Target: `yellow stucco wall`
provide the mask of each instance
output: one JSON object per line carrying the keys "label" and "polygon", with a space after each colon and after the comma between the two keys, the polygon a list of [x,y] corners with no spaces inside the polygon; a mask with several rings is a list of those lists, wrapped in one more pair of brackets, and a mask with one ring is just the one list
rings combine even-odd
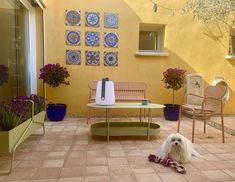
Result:
{"label": "yellow stucco wall", "polygon": [[[230,100],[226,103],[225,110],[225,114],[235,114],[235,111],[233,107],[235,86],[234,82],[235,74],[234,68],[235,62],[225,60],[224,56],[227,54],[228,46],[228,34],[222,29],[222,33],[215,27],[208,28],[201,24],[189,14],[184,15],[180,15],[178,11],[174,17],[169,17],[167,11],[160,9],[156,14],[152,10],[152,3],[148,0],[85,0],[49,0],[45,12],[45,63],[59,63],[68,68],[71,76],[69,80],[72,85],[66,86],[61,86],[57,88],[51,88],[46,85],[46,95],[48,100],[52,102],[60,102],[68,104],[68,115],[86,115],[86,105],[88,98],[88,82],[92,80],[97,80],[105,76],[107,76],[116,81],[142,81],[146,82],[148,86],[147,97],[153,102],[165,104],[171,102],[172,90],[166,90],[162,81],[162,72],[171,67],[178,67],[186,69],[188,73],[200,73],[204,75],[206,83],[211,83],[215,76],[223,76],[230,86]],[[140,23],[166,24],[165,35],[165,50],[169,52],[169,57],[138,57],[134,55],[138,48],[138,32]],[[65,9],[74,9],[81,10],[81,27],[65,26]],[[73,47],[65,45],[65,30],[78,30],[82,32],[81,39],[81,46]],[[104,29],[103,16],[104,12],[119,13],[119,29]],[[118,32],[119,36],[119,44],[118,48],[104,48],[103,43],[103,33],[107,31]],[[85,50],[99,50],[101,53],[101,66],[85,66]],[[118,51],[119,60],[118,67],[103,67],[103,52],[107,50],[114,51]],[[92,11],[99,12],[101,16],[100,28],[91,28],[85,26],[85,11]],[[81,50],[81,65],[66,65],[65,50],[70,48]],[[100,47],[89,47],[85,46],[85,31],[95,31],[100,32]],[[168,4],[164,1],[160,1],[167,6],[175,8],[183,6],[175,0]],[[176,92],[176,102],[180,104],[183,99],[183,89]],[[162,114],[159,110],[156,114]]]}

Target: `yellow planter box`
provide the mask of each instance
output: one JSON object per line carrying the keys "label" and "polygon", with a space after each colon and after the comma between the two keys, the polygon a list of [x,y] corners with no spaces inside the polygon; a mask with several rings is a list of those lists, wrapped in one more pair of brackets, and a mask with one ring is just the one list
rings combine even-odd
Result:
{"label": "yellow planter box", "polygon": [[[11,153],[16,144],[18,145],[25,141],[29,136],[42,126],[45,120],[45,116],[46,112],[44,111],[42,111],[34,116],[33,119],[33,121],[31,118],[27,120],[21,124],[9,131],[0,131],[0,153],[3,154],[7,154]],[[17,144],[18,140],[20,142]]]}

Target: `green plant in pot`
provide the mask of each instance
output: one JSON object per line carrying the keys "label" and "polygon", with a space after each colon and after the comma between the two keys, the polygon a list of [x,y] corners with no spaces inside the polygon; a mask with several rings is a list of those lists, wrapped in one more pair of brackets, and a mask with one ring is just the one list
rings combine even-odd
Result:
{"label": "green plant in pot", "polygon": [[[66,68],[62,66],[58,63],[54,64],[48,64],[41,68],[40,71],[39,79],[42,79],[44,84],[45,83],[47,84],[51,87],[55,88],[62,84],[68,85],[70,84],[68,80],[67,82],[67,78],[70,76],[68,72],[67,68]],[[66,104],[58,103],[49,103],[46,110],[48,119],[51,121],[62,121],[66,113],[66,108],[67,108]]]}
{"label": "green plant in pot", "polygon": [[174,121],[178,120],[179,116],[179,112],[180,106],[176,104],[175,103],[175,92],[184,86],[185,78],[186,74],[186,70],[185,70],[178,68],[170,68],[163,72],[163,78],[162,80],[165,84],[165,88],[168,89],[172,89],[172,104],[165,104],[164,113],[165,119],[167,120]]}

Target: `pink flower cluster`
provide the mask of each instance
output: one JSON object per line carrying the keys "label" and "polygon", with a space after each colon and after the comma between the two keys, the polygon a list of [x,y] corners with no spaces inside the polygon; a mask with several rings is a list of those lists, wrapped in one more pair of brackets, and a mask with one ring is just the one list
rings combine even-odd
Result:
{"label": "pink flower cluster", "polygon": [[185,77],[186,73],[186,70],[185,70],[178,68],[171,68],[167,69],[164,73],[163,71],[163,78],[162,80],[165,84],[165,88],[170,89],[172,89],[176,91],[182,87],[184,86]]}
{"label": "pink flower cluster", "polygon": [[44,66],[44,67],[40,69],[40,72],[39,79],[42,79],[44,84],[45,83],[46,83],[53,87],[57,87],[61,84],[69,85],[70,84],[68,80],[67,82],[66,79],[70,76],[68,72],[67,68],[63,67],[58,63],[54,64],[48,64]]}

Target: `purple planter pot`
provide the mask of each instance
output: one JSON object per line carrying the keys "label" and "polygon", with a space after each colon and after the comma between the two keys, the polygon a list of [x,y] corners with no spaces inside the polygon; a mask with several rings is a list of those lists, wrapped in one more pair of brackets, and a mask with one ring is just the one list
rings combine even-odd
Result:
{"label": "purple planter pot", "polygon": [[66,112],[66,104],[56,103],[58,104],[48,104],[47,107],[46,111],[47,113],[47,118],[51,121],[62,121],[64,119]]}
{"label": "purple planter pot", "polygon": [[177,121],[179,119],[179,115],[180,105],[176,105],[175,103],[175,105],[171,104],[165,104],[164,113],[165,119],[168,120],[173,121]]}

